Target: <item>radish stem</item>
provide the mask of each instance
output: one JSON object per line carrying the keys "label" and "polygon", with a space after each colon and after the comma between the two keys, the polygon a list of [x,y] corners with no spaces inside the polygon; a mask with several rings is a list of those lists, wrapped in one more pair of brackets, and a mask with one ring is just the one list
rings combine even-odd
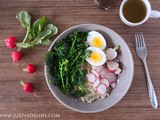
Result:
{"label": "radish stem", "polygon": [[26,67],[25,69],[22,69],[22,71],[26,72],[27,71]]}
{"label": "radish stem", "polygon": [[23,86],[25,86],[25,84],[21,79],[20,84]]}
{"label": "radish stem", "polygon": [[[27,40],[30,30],[30,28],[27,28],[27,31],[24,39],[22,43],[25,43]],[[21,47],[20,48],[19,46],[18,51],[21,51]]]}
{"label": "radish stem", "polygon": [[117,45],[113,48],[115,51],[120,48],[120,45]]}

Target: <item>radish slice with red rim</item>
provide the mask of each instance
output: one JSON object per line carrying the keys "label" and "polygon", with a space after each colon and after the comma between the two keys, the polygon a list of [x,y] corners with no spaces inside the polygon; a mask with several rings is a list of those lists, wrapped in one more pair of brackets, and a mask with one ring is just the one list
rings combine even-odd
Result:
{"label": "radish slice with red rim", "polygon": [[99,72],[105,67],[103,66],[99,66],[95,69],[97,73],[101,73]]}
{"label": "radish slice with red rim", "polygon": [[113,61],[109,61],[108,63],[107,61],[107,66],[110,71],[114,72],[119,66],[119,64],[118,63]]}
{"label": "radish slice with red rim", "polygon": [[100,83],[100,82],[99,78],[96,78],[95,82],[93,82],[92,86],[96,88]]}
{"label": "radish slice with red rim", "polygon": [[105,68],[101,70],[100,74],[101,78],[106,78],[106,77],[109,72],[109,70]]}
{"label": "radish slice with red rim", "polygon": [[117,78],[117,76],[113,73],[108,73],[106,77],[109,82],[111,83],[116,82]]}
{"label": "radish slice with red rim", "polygon": [[102,95],[106,93],[107,89],[105,85],[104,84],[100,84],[97,88],[97,92]]}
{"label": "radish slice with red rim", "polygon": [[86,75],[88,82],[89,82],[93,83],[96,79],[95,75],[91,73]]}
{"label": "radish slice with red rim", "polygon": [[95,70],[91,70],[92,73],[97,77],[99,77],[99,75]]}
{"label": "radish slice with red rim", "polygon": [[106,79],[102,79],[101,82],[102,84],[106,85],[107,89],[110,85],[110,84],[108,80]]}
{"label": "radish slice with red rim", "polygon": [[106,53],[107,60],[112,60],[116,58],[117,57],[117,53],[114,49],[110,48],[109,48]]}

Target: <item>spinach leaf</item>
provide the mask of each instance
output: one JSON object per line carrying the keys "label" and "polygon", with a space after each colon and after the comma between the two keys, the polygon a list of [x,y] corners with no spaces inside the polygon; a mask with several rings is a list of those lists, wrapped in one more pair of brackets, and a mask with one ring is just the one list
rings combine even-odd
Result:
{"label": "spinach leaf", "polygon": [[86,95],[86,91],[76,90],[75,92],[74,90],[73,96],[77,98],[82,97]]}

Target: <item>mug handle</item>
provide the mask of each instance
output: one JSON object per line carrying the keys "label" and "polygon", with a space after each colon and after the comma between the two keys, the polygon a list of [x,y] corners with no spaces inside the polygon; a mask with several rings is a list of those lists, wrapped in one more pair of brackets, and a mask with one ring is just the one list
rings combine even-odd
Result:
{"label": "mug handle", "polygon": [[153,18],[160,18],[160,12],[159,11],[151,10],[151,12],[150,17]]}

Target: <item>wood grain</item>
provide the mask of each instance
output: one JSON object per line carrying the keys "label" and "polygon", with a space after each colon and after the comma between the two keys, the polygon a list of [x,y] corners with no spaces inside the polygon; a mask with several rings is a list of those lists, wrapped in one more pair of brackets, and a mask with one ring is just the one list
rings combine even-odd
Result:
{"label": "wood grain", "polygon": [[[122,0],[116,0],[114,5],[110,10],[106,11],[99,9],[94,5],[93,0],[0,0],[0,39],[2,40],[9,36],[16,36],[18,40],[22,40],[25,34],[25,30],[21,26],[19,22],[15,17],[16,13],[22,10],[26,10],[33,14],[33,20],[34,20],[42,16],[47,16],[53,24],[54,23],[59,29],[59,34],[68,28],[78,24],[87,23],[91,23],[100,24],[108,27],[112,29],[122,36],[129,46],[132,52],[134,60],[135,68],[135,73],[133,83],[129,91],[125,97],[117,104],[113,107],[106,111],[94,114],[84,114],[75,112],[65,107],[61,104],[53,97],[46,84],[44,75],[43,71],[44,59],[44,55],[48,49],[48,46],[36,47],[32,49],[24,51],[25,57],[22,62],[23,62],[27,59],[29,63],[35,63],[41,73],[30,75],[21,71],[25,66],[17,67],[12,64],[10,55],[12,50],[6,48],[4,44],[0,42],[0,114],[4,113],[11,114],[25,114],[29,113],[38,114],[50,114],[54,113],[60,114],[60,117],[50,118],[38,118],[42,120],[51,119],[57,119],[64,120],[68,119],[73,120],[98,120],[96,119],[103,120],[160,120],[160,107],[156,110],[151,107],[148,97],[144,70],[141,62],[138,58],[135,51],[135,45],[134,34],[138,32],[143,32],[147,46],[148,52],[148,56],[147,61],[154,87],[157,94],[158,99],[160,102],[160,76],[159,78],[160,70],[160,39],[160,19],[150,19],[144,24],[138,27],[132,28],[127,26],[122,23],[119,17],[119,7]],[[33,95],[29,94],[23,92],[22,87],[19,83],[20,80],[29,81],[33,82],[35,84],[36,90],[38,93],[47,95],[41,99],[36,99]],[[160,0],[152,0],[151,3],[153,9],[160,10]],[[0,118],[0,119],[19,119],[28,120],[28,118]],[[33,117],[31,120],[38,119]],[[52,38],[53,41],[56,37],[56,36]]]}

